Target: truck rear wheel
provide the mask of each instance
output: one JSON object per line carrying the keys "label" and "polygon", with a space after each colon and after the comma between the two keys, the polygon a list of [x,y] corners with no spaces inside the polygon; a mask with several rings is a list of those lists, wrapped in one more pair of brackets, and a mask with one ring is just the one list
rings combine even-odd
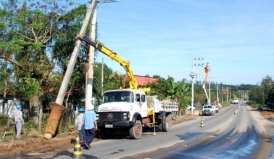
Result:
{"label": "truck rear wheel", "polygon": [[142,124],[140,120],[138,120],[134,123],[136,124],[129,129],[129,133],[132,138],[137,139],[141,138],[143,129],[142,126]]}
{"label": "truck rear wheel", "polygon": [[170,131],[170,129],[172,126],[172,118],[170,113],[169,115],[165,117],[162,124],[161,123],[162,127],[162,130],[167,132],[169,129]]}

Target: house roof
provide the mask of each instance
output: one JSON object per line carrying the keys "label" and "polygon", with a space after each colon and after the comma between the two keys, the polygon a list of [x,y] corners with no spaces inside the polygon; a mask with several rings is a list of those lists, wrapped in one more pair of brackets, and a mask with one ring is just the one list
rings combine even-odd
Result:
{"label": "house roof", "polygon": [[[148,83],[151,83],[156,82],[159,80],[157,78],[149,77],[144,76],[134,75],[137,81],[138,85],[141,85],[142,86]],[[128,77],[124,78],[127,80],[128,80]]]}

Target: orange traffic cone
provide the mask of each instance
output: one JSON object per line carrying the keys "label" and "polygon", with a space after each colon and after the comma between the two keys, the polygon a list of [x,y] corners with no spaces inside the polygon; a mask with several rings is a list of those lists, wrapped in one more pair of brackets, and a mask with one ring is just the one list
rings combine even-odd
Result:
{"label": "orange traffic cone", "polygon": [[82,158],[81,144],[80,143],[79,134],[78,134],[75,140],[75,144],[74,148],[73,157],[74,159],[78,159]]}

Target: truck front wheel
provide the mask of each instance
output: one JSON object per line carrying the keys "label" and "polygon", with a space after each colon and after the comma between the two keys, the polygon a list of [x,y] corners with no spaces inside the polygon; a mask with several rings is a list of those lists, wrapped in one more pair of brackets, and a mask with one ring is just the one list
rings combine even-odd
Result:
{"label": "truck front wheel", "polygon": [[134,123],[136,124],[129,129],[129,133],[132,138],[137,139],[141,138],[143,129],[142,126],[142,124],[140,120],[138,120]]}

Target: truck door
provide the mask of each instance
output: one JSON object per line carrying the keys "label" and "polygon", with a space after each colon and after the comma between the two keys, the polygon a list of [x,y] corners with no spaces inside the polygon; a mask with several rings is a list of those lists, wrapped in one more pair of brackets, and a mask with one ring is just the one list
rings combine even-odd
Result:
{"label": "truck door", "polygon": [[145,94],[138,94],[137,92],[136,97],[136,102],[139,107],[138,106],[138,111],[142,116],[143,117],[147,117],[147,108]]}

